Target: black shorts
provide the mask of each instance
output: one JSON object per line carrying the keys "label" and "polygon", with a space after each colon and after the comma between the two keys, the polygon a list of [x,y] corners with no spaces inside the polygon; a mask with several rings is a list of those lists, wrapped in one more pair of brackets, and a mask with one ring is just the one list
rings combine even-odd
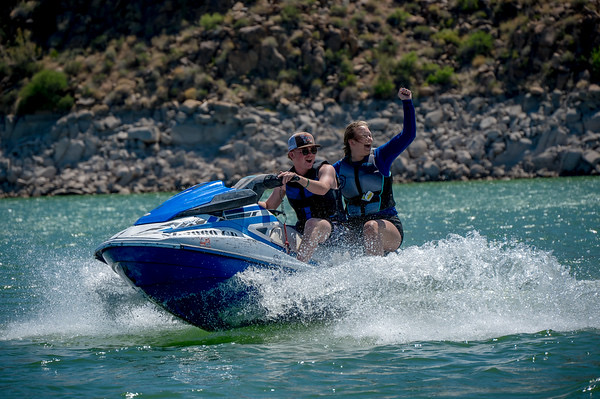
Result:
{"label": "black shorts", "polygon": [[367,221],[374,220],[386,220],[393,224],[397,229],[401,236],[401,241],[399,247],[401,246],[404,237],[403,228],[401,221],[397,215],[390,217],[383,217],[374,215],[372,216],[366,216],[350,218],[345,223],[344,221],[343,225],[347,230],[347,240],[351,241],[355,243],[363,243],[363,229],[364,225]]}
{"label": "black shorts", "polygon": [[[331,227],[331,232],[329,236],[321,245],[330,246],[334,246],[339,245],[344,242],[348,234],[348,227],[339,222],[326,219],[330,223]],[[294,226],[290,226],[303,235],[304,233],[304,229],[305,225],[299,222]]]}

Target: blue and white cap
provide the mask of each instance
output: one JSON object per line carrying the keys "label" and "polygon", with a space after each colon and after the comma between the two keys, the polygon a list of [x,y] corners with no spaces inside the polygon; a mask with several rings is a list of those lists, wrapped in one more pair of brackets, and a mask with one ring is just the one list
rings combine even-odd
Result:
{"label": "blue and white cap", "polygon": [[320,147],[320,145],[315,144],[314,137],[310,133],[304,132],[299,132],[301,133],[296,133],[289,138],[288,143],[288,152],[298,148],[311,147]]}

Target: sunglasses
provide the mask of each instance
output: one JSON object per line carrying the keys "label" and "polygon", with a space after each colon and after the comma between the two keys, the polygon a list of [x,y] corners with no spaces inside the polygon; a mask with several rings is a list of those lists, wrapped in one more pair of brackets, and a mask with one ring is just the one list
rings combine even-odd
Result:
{"label": "sunglasses", "polygon": [[302,155],[306,156],[307,154],[308,156],[309,152],[313,154],[317,154],[318,150],[318,147],[312,147],[308,148],[303,148],[301,149]]}

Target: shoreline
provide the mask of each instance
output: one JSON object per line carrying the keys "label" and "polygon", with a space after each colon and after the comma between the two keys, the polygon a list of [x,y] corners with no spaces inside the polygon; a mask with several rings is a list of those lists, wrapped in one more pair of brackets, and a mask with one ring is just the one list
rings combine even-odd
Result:
{"label": "shoreline", "polygon": [[[0,122],[0,198],[76,194],[140,193],[177,191],[204,181],[223,180],[227,185],[246,175],[261,173],[275,173],[289,168],[286,141],[293,132],[310,131],[321,146],[319,157],[332,163],[341,158],[343,130],[350,121],[362,119],[367,121],[374,135],[374,146],[381,145],[402,129],[403,115],[401,102],[368,100],[360,103],[340,104],[331,99],[307,104],[292,103],[283,99],[273,110],[218,101],[198,101],[172,102],[155,109],[119,110],[102,105],[61,116],[37,115],[20,118],[5,115]],[[600,112],[596,108],[600,100],[600,87],[593,84],[574,92],[564,93],[556,90],[548,94],[536,88],[518,97],[507,99],[446,95],[414,99],[417,122],[417,138],[393,164],[394,183],[466,180],[490,180],[587,175],[600,175]]]}

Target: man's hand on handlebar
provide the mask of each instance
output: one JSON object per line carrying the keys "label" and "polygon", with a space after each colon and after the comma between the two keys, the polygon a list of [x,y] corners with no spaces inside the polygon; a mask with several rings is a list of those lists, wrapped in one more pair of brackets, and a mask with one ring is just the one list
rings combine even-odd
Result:
{"label": "man's hand on handlebar", "polygon": [[291,181],[294,182],[300,180],[300,175],[299,177],[296,173],[289,171],[284,171],[286,172],[281,172],[278,174],[278,178],[281,179],[282,184],[286,184]]}

